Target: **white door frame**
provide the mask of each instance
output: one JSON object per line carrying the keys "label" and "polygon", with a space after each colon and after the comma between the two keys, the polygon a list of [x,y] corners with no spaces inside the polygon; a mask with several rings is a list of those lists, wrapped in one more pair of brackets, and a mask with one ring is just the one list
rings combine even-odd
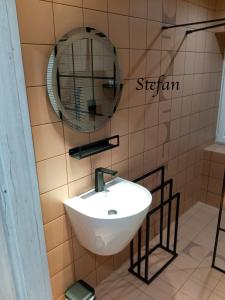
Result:
{"label": "white door frame", "polygon": [[37,178],[28,109],[21,53],[16,10],[16,5],[15,0],[0,0],[0,299],[25,300],[52,300],[45,244]]}

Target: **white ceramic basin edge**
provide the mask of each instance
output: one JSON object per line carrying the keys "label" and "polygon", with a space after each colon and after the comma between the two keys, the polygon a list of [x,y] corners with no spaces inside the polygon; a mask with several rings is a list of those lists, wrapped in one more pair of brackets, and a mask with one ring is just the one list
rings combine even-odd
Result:
{"label": "white ceramic basin edge", "polygon": [[96,193],[94,189],[83,194],[67,200],[64,202],[66,210],[68,214],[74,231],[80,243],[83,246],[92,252],[101,255],[110,255],[115,254],[123,250],[134,236],[136,232],[142,224],[151,204],[152,197],[149,191],[145,188],[137,184],[118,177],[117,177],[107,183],[103,192]]}

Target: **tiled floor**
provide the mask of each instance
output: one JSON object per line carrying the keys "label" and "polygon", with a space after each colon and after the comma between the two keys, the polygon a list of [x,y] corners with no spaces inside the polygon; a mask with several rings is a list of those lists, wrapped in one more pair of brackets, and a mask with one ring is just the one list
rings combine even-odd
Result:
{"label": "tiled floor", "polygon": [[[116,299],[131,300],[135,299],[142,300],[167,300],[171,299],[178,300],[189,300],[193,299],[198,300],[225,300],[225,275],[218,271],[211,268],[212,257],[218,213],[217,209],[202,203],[198,203],[184,214],[179,221],[178,248],[179,255],[167,269],[155,280],[149,285],[147,285],[136,278],[127,271],[129,262],[126,262],[121,268],[117,270],[102,282],[96,289],[97,299],[109,300]],[[219,257],[215,264],[225,268],[225,234],[220,239],[220,245],[218,249]]]}

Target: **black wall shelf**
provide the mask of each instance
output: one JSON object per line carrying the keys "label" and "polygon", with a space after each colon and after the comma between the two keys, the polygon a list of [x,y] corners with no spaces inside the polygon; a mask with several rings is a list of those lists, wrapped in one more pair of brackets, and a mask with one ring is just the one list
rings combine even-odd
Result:
{"label": "black wall shelf", "polygon": [[112,149],[119,146],[119,135],[117,135],[107,138],[91,143],[74,148],[70,149],[69,151],[69,155],[79,160],[87,157],[93,155]]}

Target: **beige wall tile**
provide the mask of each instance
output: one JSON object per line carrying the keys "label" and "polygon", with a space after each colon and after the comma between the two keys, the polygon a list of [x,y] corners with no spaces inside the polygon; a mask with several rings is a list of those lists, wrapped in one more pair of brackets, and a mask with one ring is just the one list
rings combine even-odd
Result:
{"label": "beige wall tile", "polygon": [[122,161],[118,163],[116,163],[112,165],[112,169],[117,171],[118,172],[118,176],[123,177],[121,178],[128,179],[129,177],[129,171],[128,164],[128,160],[123,160],[125,161]]}
{"label": "beige wall tile", "polygon": [[55,44],[54,27],[52,6],[49,2],[35,0],[31,1],[21,0],[17,0],[17,11],[19,26],[21,43],[49,44]]}
{"label": "beige wall tile", "polygon": [[220,153],[213,152],[212,155],[212,156],[211,160],[216,163],[225,164],[225,155]]}
{"label": "beige wall tile", "polygon": [[111,134],[114,135],[119,134],[120,136],[125,135],[127,134],[129,129],[128,112],[128,111],[124,109],[116,112],[113,116],[111,122]]}
{"label": "beige wall tile", "polygon": [[139,177],[143,175],[143,154],[140,154],[131,158],[129,158],[129,179],[132,180]]}
{"label": "beige wall tile", "polygon": [[86,9],[83,10],[84,18],[84,26],[87,26],[92,27],[108,35],[108,22],[107,13],[97,11]]}
{"label": "beige wall tile", "polygon": [[86,252],[86,253],[75,261],[75,271],[76,277],[77,279],[81,279],[85,277],[90,274],[90,273],[94,271],[95,267],[95,255],[90,252]]}
{"label": "beige wall tile", "polygon": [[161,74],[166,75],[172,75],[173,73],[173,65],[174,65],[173,61],[174,55],[173,57],[173,52],[171,51],[161,51]]}
{"label": "beige wall tile", "polygon": [[92,171],[92,173],[94,173],[96,168],[102,167],[109,168],[110,168],[111,162],[111,151],[109,150],[95,155],[91,157]]}
{"label": "beige wall tile", "polygon": [[121,48],[129,48],[129,28],[128,17],[125,16],[112,14],[110,12],[109,17],[109,37],[110,39],[116,47]]}
{"label": "beige wall tile", "polygon": [[170,100],[166,101],[159,102],[159,123],[164,123],[170,121],[171,111],[171,104],[172,104]]}
{"label": "beige wall tile", "polygon": [[187,97],[183,97],[182,101],[181,116],[183,116],[190,115],[191,113],[192,96],[185,96]]}
{"label": "beige wall tile", "polygon": [[91,161],[90,157],[89,157],[79,160],[72,157],[67,154],[66,157],[67,163],[68,181],[70,182],[81,178],[91,174]]}
{"label": "beige wall tile", "polygon": [[153,50],[149,50],[147,56],[147,68],[146,73],[147,77],[155,77],[160,76],[160,66],[161,52],[159,51]]}
{"label": "beige wall tile", "polygon": [[130,48],[139,49],[146,49],[146,38],[147,22],[146,20],[137,18],[130,18],[129,20],[130,28],[129,32],[130,34]]}
{"label": "beige wall tile", "polygon": [[74,267],[72,263],[71,265],[67,267],[63,270],[55,275],[51,280],[51,284],[53,293],[53,298],[54,300],[64,294],[65,290],[73,283],[74,283],[75,278],[74,271]]}
{"label": "beige wall tile", "polygon": [[69,149],[87,144],[90,142],[90,134],[88,133],[78,132],[80,131],[75,130],[64,123],[63,122],[65,141],[65,148],[67,153],[69,150]]}
{"label": "beige wall tile", "polygon": [[162,32],[162,50],[166,50],[168,51],[175,50],[175,42],[176,32],[174,28],[173,28],[169,30],[167,30]]}
{"label": "beige wall tile", "polygon": [[145,153],[144,151],[144,170],[146,174],[149,170],[153,170],[156,166],[157,168],[158,156],[159,148],[154,148],[154,149],[146,151]]}
{"label": "beige wall tile", "polygon": [[[117,53],[118,55],[120,70],[120,71],[122,74],[122,78],[127,79],[129,76],[129,50],[127,49],[118,49]],[[124,89],[126,87],[123,87],[123,91]]]}
{"label": "beige wall tile", "polygon": [[174,86],[172,90],[172,98],[178,98],[182,96],[183,92],[183,76],[181,75],[176,75],[172,77],[172,79]]}
{"label": "beige wall tile", "polygon": [[77,239],[75,235],[73,238],[73,245],[74,259],[76,260],[88,252],[88,250],[83,247]]}
{"label": "beige wall tile", "polygon": [[119,147],[116,148],[112,150],[112,164],[114,164],[118,162],[122,161],[128,158],[128,135],[127,135],[120,137],[120,143]]}
{"label": "beige wall tile", "polygon": [[158,128],[158,145],[161,145],[167,142],[168,142],[169,138],[169,126],[166,124],[160,124]]}
{"label": "beige wall tile", "polygon": [[177,1],[175,0],[163,0],[163,20],[166,22],[171,20],[172,19],[173,21],[174,17],[176,20],[176,15]]}
{"label": "beige wall tile", "polygon": [[152,20],[161,21],[162,21],[162,0],[154,1],[156,0],[148,0],[148,18]]}
{"label": "beige wall tile", "polygon": [[[158,158],[158,164],[161,165],[166,164],[168,162],[169,158],[169,142],[165,143],[159,147]],[[167,134],[168,136],[168,133]]]}
{"label": "beige wall tile", "polygon": [[109,12],[118,13],[126,15],[129,15],[129,0],[122,0],[124,1],[118,0],[108,0],[108,10]]}
{"label": "beige wall tile", "polygon": [[222,191],[222,179],[218,179],[210,177],[209,178],[208,187],[208,191],[212,193],[220,195]]}
{"label": "beige wall tile", "polygon": [[147,150],[154,148],[156,148],[158,144],[158,126],[156,126],[149,128],[145,129],[145,145],[144,149]]}
{"label": "beige wall tile", "polygon": [[107,9],[107,0],[83,0],[83,5],[84,7],[93,9],[106,11]]}
{"label": "beige wall tile", "polygon": [[192,74],[194,73],[195,61],[196,63],[195,57],[196,57],[195,53],[191,52],[186,52],[185,59],[185,74]]}
{"label": "beige wall tile", "polygon": [[63,203],[68,197],[68,190],[67,185],[61,187],[46,193],[40,195],[42,209],[43,223],[45,224],[65,214],[65,211]]}
{"label": "beige wall tile", "polygon": [[77,7],[68,6],[59,4],[53,4],[54,17],[55,29],[56,40],[58,40],[68,32],[78,27],[82,27],[83,25],[83,18],[82,9]]}
{"label": "beige wall tile", "polygon": [[110,127],[110,122],[107,122],[103,127],[95,131],[90,133],[90,141],[93,142],[98,140],[101,139],[108,137],[110,135],[111,125]]}
{"label": "beige wall tile", "polygon": [[24,44],[22,45],[21,46],[22,50],[23,64],[24,69],[26,86],[38,86],[45,85],[46,83],[45,76],[47,69],[48,59],[50,55],[52,48],[52,46],[46,45],[40,45]]}
{"label": "beige wall tile", "polygon": [[145,106],[138,106],[129,109],[129,132],[133,132],[138,131],[144,129],[145,125]]}
{"label": "beige wall tile", "polygon": [[82,0],[51,0],[55,3],[58,3],[63,4],[75,6],[82,7]]}
{"label": "beige wall tile", "polygon": [[176,18],[177,24],[186,23],[188,22],[188,3],[186,1],[182,0],[180,1],[178,1],[177,6]]}
{"label": "beige wall tile", "polygon": [[97,284],[96,271],[94,271],[88,275],[84,278],[85,282],[87,282],[90,286],[95,287]]}
{"label": "beige wall tile", "polygon": [[49,251],[53,249],[63,243],[69,240],[71,236],[71,227],[67,218],[65,215],[62,216],[56,219],[45,225],[44,226],[47,251]]}
{"label": "beige wall tile", "polygon": [[64,138],[62,123],[60,122],[56,122],[58,123],[54,123],[36,126],[32,128],[33,139],[36,159],[36,161],[40,161],[46,159],[63,154],[65,153]]}
{"label": "beige wall tile", "polygon": [[184,117],[180,119],[180,135],[182,136],[188,134],[190,130],[190,120],[189,116],[185,117]]}
{"label": "beige wall tile", "polygon": [[180,130],[180,120],[178,119],[171,121],[170,126],[170,137],[171,141],[172,139],[176,139],[179,138]]}
{"label": "beige wall tile", "polygon": [[60,245],[52,250],[48,252],[48,262],[50,275],[51,277],[62,270],[68,266],[72,264],[73,260],[72,241],[73,240],[70,240]]}
{"label": "beige wall tile", "polygon": [[[169,159],[175,158],[178,154],[180,149],[179,146],[179,139],[175,139],[177,140],[170,141],[169,144]],[[183,143],[182,144],[183,146]]]}
{"label": "beige wall tile", "polygon": [[222,179],[224,175],[225,167],[223,164],[219,164],[217,163],[211,162],[210,166],[210,170],[209,173],[211,177]]}
{"label": "beige wall tile", "polygon": [[159,107],[158,103],[152,103],[145,106],[145,128],[151,127],[156,125],[158,124],[159,116],[158,107]]}
{"label": "beige wall tile", "polygon": [[138,2],[135,0],[130,0],[130,15],[133,16],[143,18],[147,18],[147,4],[148,6],[147,2],[149,1],[145,0],[139,0]]}
{"label": "beige wall tile", "polygon": [[53,109],[48,98],[46,88],[45,86],[42,86],[38,87],[28,87],[27,90],[27,95],[28,99],[29,109],[31,124],[32,126],[55,122],[59,121],[59,119],[53,110]]}
{"label": "beige wall tile", "polygon": [[220,199],[221,201],[221,196],[217,194],[212,193],[208,191],[206,197],[206,203],[210,205],[214,206],[218,208],[219,207]]}
{"label": "beige wall tile", "polygon": [[144,104],[145,104],[146,98],[146,93],[144,88],[141,90],[137,90],[136,87],[138,86],[136,80],[130,80],[129,83],[129,107],[138,106]]}
{"label": "beige wall tile", "polygon": [[130,78],[140,78],[145,77],[146,71],[146,67],[147,51],[145,50],[137,50],[131,49],[130,52]]}
{"label": "beige wall tile", "polygon": [[176,119],[180,117],[181,116],[182,102],[181,98],[177,98],[179,99],[172,99],[171,108],[171,119]]}
{"label": "beige wall tile", "polygon": [[176,75],[184,74],[185,62],[185,52],[182,52],[181,51],[177,52],[174,56],[173,70],[173,74]]}
{"label": "beige wall tile", "polygon": [[105,262],[98,268],[96,272],[97,276],[97,283],[101,282],[104,279],[114,270],[113,261],[113,257],[109,257],[111,258],[107,258]]}
{"label": "beige wall tile", "polygon": [[129,157],[131,157],[141,153],[144,151],[144,138],[145,138],[144,134],[144,130],[142,130],[137,132],[136,132],[129,135]]}
{"label": "beige wall tile", "polygon": [[77,196],[83,193],[88,191],[93,188],[93,181],[91,175],[87,176],[69,183],[68,188],[69,186],[69,196],[70,198],[76,196]]}
{"label": "beige wall tile", "polygon": [[39,185],[40,193],[44,193],[64,185],[67,183],[66,161],[65,155],[55,157],[37,163],[37,170]]}
{"label": "beige wall tile", "polygon": [[150,83],[146,83],[144,84],[144,88],[142,89],[146,89],[146,84],[147,84],[146,97],[146,104],[154,103],[155,102],[159,102],[159,96],[161,95],[160,88],[158,92],[157,91],[157,83],[159,79],[158,77],[148,77],[147,80],[148,82],[152,82],[152,86],[150,86]]}
{"label": "beige wall tile", "polygon": [[147,26],[147,48],[155,50],[156,49],[161,50],[161,27],[162,27],[160,22],[152,21],[148,21]]}

